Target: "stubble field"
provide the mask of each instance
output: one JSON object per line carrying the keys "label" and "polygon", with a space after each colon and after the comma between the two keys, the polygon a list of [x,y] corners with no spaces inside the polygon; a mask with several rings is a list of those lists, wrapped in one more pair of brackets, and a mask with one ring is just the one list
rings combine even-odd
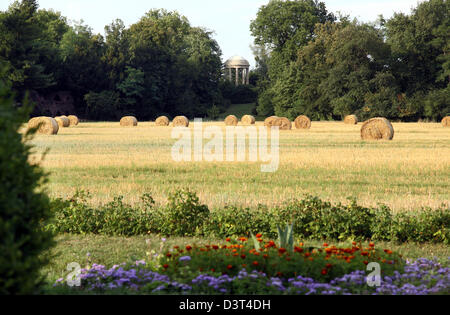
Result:
{"label": "stubble field", "polygon": [[[280,166],[276,173],[262,173],[260,169],[262,162],[174,162],[171,155],[172,146],[178,140],[171,137],[172,127],[156,127],[153,123],[145,122],[134,128],[123,128],[116,122],[104,123],[82,123],[76,127],[60,129],[58,136],[36,136],[32,142],[35,154],[34,161],[40,160],[41,153],[49,149],[44,159],[39,162],[50,175],[46,189],[51,197],[69,197],[78,189],[89,191],[92,196],[91,202],[97,204],[109,201],[115,196],[123,195],[126,202],[137,202],[142,194],[150,192],[157,202],[164,203],[169,193],[181,188],[188,188],[196,192],[202,202],[215,209],[227,204],[247,206],[254,206],[258,204],[273,205],[309,194],[334,202],[346,202],[348,196],[357,198],[359,205],[374,206],[380,203],[390,206],[394,211],[413,210],[428,206],[434,208],[450,202],[450,130],[437,123],[394,123],[395,136],[393,141],[374,142],[360,140],[360,125],[345,125],[341,122],[313,122],[311,130],[280,131]],[[204,127],[211,125],[225,127],[223,122],[204,123]]]}

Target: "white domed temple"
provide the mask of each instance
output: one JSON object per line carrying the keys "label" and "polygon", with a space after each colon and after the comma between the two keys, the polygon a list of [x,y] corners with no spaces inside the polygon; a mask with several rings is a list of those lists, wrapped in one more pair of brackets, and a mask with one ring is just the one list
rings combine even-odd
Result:
{"label": "white domed temple", "polygon": [[225,74],[230,81],[230,83],[234,81],[236,86],[240,84],[245,85],[249,85],[249,69],[250,65],[248,61],[244,58],[236,55],[232,57],[225,62],[225,66],[226,72]]}

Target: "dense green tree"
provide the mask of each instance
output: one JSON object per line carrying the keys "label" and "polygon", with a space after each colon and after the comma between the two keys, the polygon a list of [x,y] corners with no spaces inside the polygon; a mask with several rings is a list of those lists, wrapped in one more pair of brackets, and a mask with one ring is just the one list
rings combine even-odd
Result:
{"label": "dense green tree", "polygon": [[102,59],[105,65],[107,73],[108,73],[109,89],[114,89],[118,83],[125,78],[125,69],[130,57],[128,47],[129,43],[125,26],[122,20],[118,19],[105,27],[105,50]]}
{"label": "dense green tree", "polygon": [[261,7],[258,12],[256,19],[251,22],[250,29],[252,34],[255,38],[256,51],[259,64],[262,68],[260,72],[261,77],[258,83],[258,90],[260,95],[258,101],[258,113],[261,115],[266,115],[275,111],[273,107],[276,101],[271,97],[275,97],[274,90],[281,87],[285,82],[287,73],[290,73],[291,63],[296,61],[299,49],[315,38],[315,24],[320,23],[331,22],[336,20],[335,16],[327,12],[324,3],[310,0],[300,0],[290,1],[272,0],[266,5]]}
{"label": "dense green tree", "polygon": [[49,40],[46,36],[42,28],[42,16],[38,17],[38,5],[36,0],[24,0],[14,2],[7,11],[0,13],[0,60],[3,60],[8,66],[8,71],[4,74],[12,83],[12,88],[22,96],[26,90],[37,90],[47,88],[56,84],[53,73],[49,72],[43,61],[49,53]]}
{"label": "dense green tree", "polygon": [[377,116],[396,117],[397,99],[399,89],[389,68],[390,54],[389,46],[384,43],[382,35],[375,27],[366,24],[350,23],[329,23],[317,24],[315,40],[310,42],[307,46],[300,49],[297,62],[291,64],[272,88],[274,108],[277,115],[283,115],[293,118],[300,114],[306,114],[315,119],[329,119],[336,118],[340,119],[349,114],[356,113],[362,118]]}
{"label": "dense green tree", "polygon": [[91,28],[80,23],[71,28],[64,34],[60,44],[59,52],[62,60],[62,69],[64,76],[61,85],[64,89],[70,90],[75,100],[76,107],[77,112],[84,114],[86,109],[83,100],[85,94],[91,91],[95,92],[99,92],[107,88],[109,84],[105,77],[105,67],[102,59],[105,49],[104,40],[102,36],[93,34]]}
{"label": "dense green tree", "polygon": [[171,115],[182,113],[188,116],[204,115],[214,102],[220,101],[218,86],[221,73],[221,52],[217,42],[211,38],[211,33],[200,28],[192,28],[187,19],[176,12],[170,12],[163,10],[151,10],[137,23],[132,25],[128,31],[130,44],[130,62],[131,66],[140,68],[144,72],[145,84],[146,89],[140,107],[140,113],[145,117],[153,117],[161,113],[167,113]]}
{"label": "dense green tree", "polygon": [[[42,189],[41,185],[46,182],[46,175],[38,165],[29,163],[31,152],[31,147],[28,143],[32,135],[32,131],[22,135],[19,131],[27,120],[30,108],[24,106],[18,109],[13,106],[13,94],[10,90],[10,85],[0,80],[0,182],[0,287],[0,295],[37,294],[44,281],[41,271],[42,267],[48,263],[48,249],[54,244],[52,233],[44,231],[44,227],[49,221],[52,216],[48,197]],[[0,74],[5,73],[0,62]]]}
{"label": "dense green tree", "polygon": [[398,61],[395,65],[403,90],[408,94],[412,94],[416,92],[436,88],[445,88],[449,82],[450,70],[450,39],[449,35],[450,25],[450,2],[445,0],[431,0],[419,4],[417,8],[413,10],[412,15],[406,15],[402,13],[395,14],[393,18],[387,21],[386,26],[387,42],[392,48],[393,57]]}
{"label": "dense green tree", "polygon": [[396,79],[406,97],[404,103],[408,110],[413,113],[416,118],[425,117],[429,119],[439,120],[449,112],[450,102],[448,97],[450,80],[450,39],[449,35],[450,25],[450,2],[445,0],[431,0],[419,4],[413,11],[411,15],[395,14],[393,18],[387,21],[386,26],[387,43],[392,47],[392,54],[395,61],[394,66]]}

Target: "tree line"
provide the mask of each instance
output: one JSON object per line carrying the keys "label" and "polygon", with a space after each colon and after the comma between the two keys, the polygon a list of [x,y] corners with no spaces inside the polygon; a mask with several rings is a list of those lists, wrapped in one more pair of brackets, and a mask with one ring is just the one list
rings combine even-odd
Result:
{"label": "tree line", "polygon": [[36,91],[43,95],[56,91],[70,91],[73,97],[77,113],[83,117],[95,120],[117,119],[123,115],[131,114],[143,119],[151,119],[158,115],[172,116],[181,114],[192,117],[204,115],[214,105],[221,107],[228,103],[221,94],[221,80],[222,72],[221,51],[211,32],[199,27],[192,27],[187,19],[176,12],[169,12],[165,10],[150,10],[136,23],[127,28],[119,18],[105,27],[105,35],[95,34],[90,27],[81,23],[69,24],[67,19],[58,12],[40,9],[36,0],[15,1],[5,12],[0,12],[0,61],[8,68],[5,75],[19,99],[28,91]]}
{"label": "tree line", "polygon": [[160,115],[216,118],[232,103],[247,103],[256,99],[258,116],[278,115],[292,118],[304,113],[316,120],[340,119],[349,114],[356,114],[361,119],[379,116],[406,121],[415,121],[421,119],[438,120],[450,113],[450,40],[450,6],[448,0],[432,0],[419,4],[409,15],[397,14],[387,21],[381,16],[376,23],[363,23],[328,12],[324,3],[317,0],[273,0],[260,8],[255,19],[249,25],[255,40],[253,49],[258,66],[250,74],[251,87],[235,87],[223,78],[222,51],[209,30],[191,26],[187,18],[177,13],[164,10],[150,10],[137,22],[127,28],[119,18],[106,26],[103,35],[94,33],[92,29],[81,22],[69,23],[66,17],[52,10],[39,9],[37,0],[15,1],[6,11],[0,13],[0,63],[5,69],[2,80],[8,81],[20,100],[29,90],[45,96],[56,91],[69,91],[74,99],[75,113],[86,119],[99,120],[117,119],[125,115],[135,115],[141,119],[152,119]]}
{"label": "tree line", "polygon": [[379,116],[406,121],[416,121],[420,119],[438,120],[450,113],[450,17],[450,3],[445,0],[431,0],[420,4],[408,15],[397,13],[387,21],[381,16],[376,23],[362,23],[344,16],[337,16],[327,11],[324,3],[312,0],[283,1],[273,0],[261,7],[250,27],[255,40],[254,50],[258,64],[256,71],[259,96],[257,111],[262,116],[279,115],[293,119],[300,114],[305,114],[316,120],[342,119],[345,115],[354,114],[363,119]]}

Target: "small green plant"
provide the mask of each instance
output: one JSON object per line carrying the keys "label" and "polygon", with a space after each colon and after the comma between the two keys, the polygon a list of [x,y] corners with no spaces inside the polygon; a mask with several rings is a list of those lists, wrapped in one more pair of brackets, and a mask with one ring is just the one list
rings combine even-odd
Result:
{"label": "small green plant", "polygon": [[292,223],[291,225],[287,224],[285,228],[286,229],[283,229],[279,226],[277,226],[278,234],[278,245],[280,248],[284,248],[292,252],[294,251],[294,232],[293,228],[294,226]]}

